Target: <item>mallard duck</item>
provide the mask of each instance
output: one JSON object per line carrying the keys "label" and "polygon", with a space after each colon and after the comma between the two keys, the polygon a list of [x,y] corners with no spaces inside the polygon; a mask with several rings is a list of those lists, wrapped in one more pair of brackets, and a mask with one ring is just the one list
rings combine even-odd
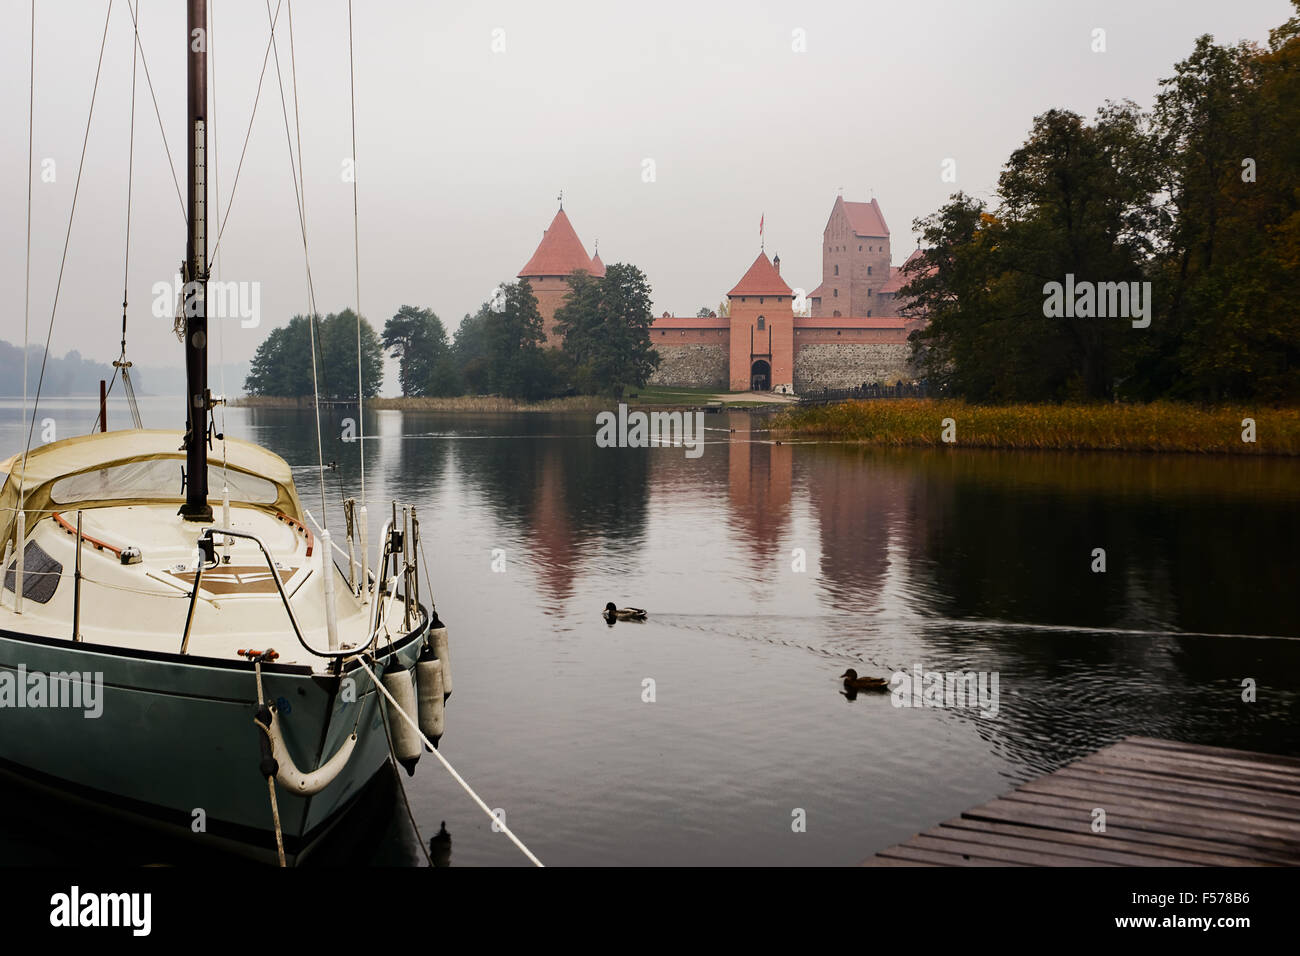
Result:
{"label": "mallard duck", "polygon": [[616,621],[646,621],[647,613],[644,609],[630,608],[617,608],[613,602],[608,602],[602,615],[610,625]]}
{"label": "mallard duck", "polygon": [[841,675],[846,689],[855,691],[860,690],[884,690],[889,688],[889,678],[867,677],[859,677],[854,669],[848,669]]}

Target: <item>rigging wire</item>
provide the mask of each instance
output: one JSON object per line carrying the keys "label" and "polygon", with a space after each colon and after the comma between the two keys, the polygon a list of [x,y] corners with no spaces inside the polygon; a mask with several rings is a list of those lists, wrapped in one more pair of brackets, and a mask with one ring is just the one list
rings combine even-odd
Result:
{"label": "rigging wire", "polygon": [[[96,99],[113,0],[109,0],[107,8],[86,126],[70,210],[61,260],[56,283],[44,351],[33,404],[32,417],[24,450],[22,467],[23,485],[26,485],[26,468],[34,431],[57,311],[73,226]],[[32,149],[29,116],[29,158],[28,269],[30,273],[30,195],[31,181],[30,172]],[[26,404],[26,355],[24,355],[24,417]],[[33,5],[32,71],[34,76],[34,9]],[[27,345],[25,329],[24,350]]]}
{"label": "rigging wire", "polygon": [[[29,127],[26,228],[26,264],[24,322],[24,339],[22,356],[23,372],[23,421],[26,417],[28,386],[28,366],[30,299],[32,191],[34,109],[34,59],[35,37],[35,0],[31,0],[31,27],[29,77]],[[26,470],[26,455],[25,451],[21,480],[19,484],[19,511],[22,512],[25,504]],[[20,541],[15,546],[21,548],[24,543]],[[36,416],[33,411],[33,425]]]}
{"label": "rigging wire", "polygon": [[[294,107],[294,126],[297,143],[298,174],[297,178],[300,201],[300,213],[304,245],[304,256],[307,261],[308,279],[311,282],[307,245],[307,232],[305,210],[305,177],[302,166],[303,154],[301,139],[301,131],[292,9],[292,0],[287,0],[291,72]],[[322,512],[322,522],[327,522],[324,482],[324,466],[320,419],[320,390],[316,379],[317,359],[315,348],[313,348],[313,385],[315,408],[315,420],[318,455],[318,478]],[[312,313],[310,321],[314,336],[317,322],[313,289]],[[323,345],[321,341],[321,364],[324,364]],[[277,54],[277,77],[279,74],[279,63]],[[281,86],[282,102],[283,106],[283,87]]]}
{"label": "rigging wire", "polygon": [[359,264],[359,224],[357,186],[355,71],[354,65],[352,0],[348,0],[349,52],[349,66],[351,117],[352,179],[354,234],[354,272],[356,296],[356,316],[358,428],[359,432],[358,447],[360,459],[360,489],[361,507],[366,507],[365,469],[364,396],[362,378],[362,362],[361,329],[362,321]]}
{"label": "rigging wire", "polygon": [[230,213],[233,207],[233,201],[246,155],[259,102],[265,75],[275,38],[274,29],[283,1],[278,0],[275,15],[271,20],[271,34],[268,41],[248,126],[227,205],[226,215],[221,221],[216,240],[212,248],[208,263],[209,269],[213,259],[219,250]]}
{"label": "rigging wire", "polygon": [[[120,373],[127,393],[128,403],[135,428],[141,428],[142,424],[128,370],[130,365],[126,358],[131,221],[132,205],[134,150],[134,123],[137,82],[137,64],[139,49],[133,39],[132,82],[130,104],[126,217],[124,251],[124,267],[121,340],[119,358],[114,363],[114,371],[105,393],[105,399],[97,412],[95,421],[91,428],[92,433],[102,427],[106,429],[107,399],[111,394]],[[134,24],[138,21],[139,0],[136,0],[134,11],[129,1],[126,6]]]}
{"label": "rigging wire", "polygon": [[150,92],[164,148],[166,153],[178,200],[182,220],[188,224],[188,218],[174,160],[166,137],[165,126],[162,119],[161,114],[138,29],[138,2],[137,11],[132,11],[128,3],[127,8],[132,15],[135,48],[138,52]]}
{"label": "rigging wire", "polygon": [[[289,24],[291,70],[294,77],[294,129],[297,133],[298,153],[296,166],[294,154],[294,133],[290,130],[282,74],[272,20],[272,47],[275,57],[277,82],[279,87],[292,177],[302,237],[309,305],[308,324],[310,343],[316,439],[318,454],[318,481],[321,509],[322,529],[327,527],[327,509],[324,484],[323,448],[320,423],[320,397],[317,352],[318,343],[317,326],[317,311],[310,263],[308,237],[305,214],[305,182],[302,175],[301,157],[300,118],[296,87],[296,66],[294,55],[291,0],[288,1],[287,12]],[[269,0],[266,0],[268,19],[272,19]]]}
{"label": "rigging wire", "polygon": [[[215,0],[209,0],[207,5],[208,19],[208,45],[207,49],[211,95],[211,114],[209,126],[211,133],[209,149],[212,155],[212,164],[214,183],[214,214],[220,220],[220,205],[219,166],[217,152],[217,90],[214,48]],[[225,400],[228,394],[226,389],[224,356],[225,322],[217,321],[217,332],[219,375],[222,400],[220,407],[220,427],[222,458],[222,472],[223,488],[228,484],[228,444],[226,438],[226,409]],[[220,249],[213,256],[214,275],[220,276]]]}

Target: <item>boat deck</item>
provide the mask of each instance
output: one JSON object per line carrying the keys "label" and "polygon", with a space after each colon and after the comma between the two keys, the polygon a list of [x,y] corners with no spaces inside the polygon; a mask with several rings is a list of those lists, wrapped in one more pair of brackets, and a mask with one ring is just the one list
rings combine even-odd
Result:
{"label": "boat deck", "polygon": [[[882,851],[863,864],[870,866],[1247,866],[1300,865],[1300,759],[1143,737],[1129,737]],[[1099,810],[1104,811],[1105,832],[1094,831]]]}
{"label": "boat deck", "polygon": [[[15,613],[16,560],[12,557],[0,586],[0,630],[71,642],[76,606],[80,604],[78,636],[87,645],[179,654],[198,561],[196,542],[206,523],[186,522],[177,516],[175,503],[100,506],[83,511],[80,599],[76,590],[77,547],[75,510],[48,514],[32,524],[24,547],[30,554],[25,571],[23,613]],[[304,637],[315,648],[328,648],[325,575],[332,574],[339,646],[361,647],[368,641],[373,607],[362,601],[309,530],[299,522],[271,509],[240,505],[231,507],[231,527],[259,536],[272,556],[275,574],[257,545],[244,538],[218,544],[219,564],[202,575],[187,654],[205,658],[242,659],[241,650],[275,648],[279,662],[328,670],[329,661],[306,652],[296,637],[274,577],[278,577]],[[393,634],[404,630],[404,602],[385,599],[379,615]],[[141,555],[134,563],[123,563],[122,554],[130,546]]]}

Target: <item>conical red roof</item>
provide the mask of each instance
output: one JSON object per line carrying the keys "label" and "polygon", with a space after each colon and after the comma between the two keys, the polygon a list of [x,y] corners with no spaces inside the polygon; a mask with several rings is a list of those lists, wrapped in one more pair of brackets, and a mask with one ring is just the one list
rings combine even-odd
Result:
{"label": "conical red roof", "polygon": [[519,273],[518,277],[567,276],[576,270],[592,271],[593,264],[564,211],[560,208],[532,257]]}
{"label": "conical red roof", "polygon": [[757,258],[739,282],[728,294],[729,296],[744,295],[792,295],[792,290],[784,281],[764,252],[760,252]]}
{"label": "conical red roof", "polygon": [[605,274],[605,267],[597,252],[592,258],[590,268],[591,274],[596,277],[603,277]]}

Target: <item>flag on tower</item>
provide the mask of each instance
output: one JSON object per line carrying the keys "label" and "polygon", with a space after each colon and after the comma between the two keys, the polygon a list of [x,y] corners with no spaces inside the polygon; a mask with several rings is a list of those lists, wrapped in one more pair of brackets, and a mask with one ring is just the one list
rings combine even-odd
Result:
{"label": "flag on tower", "polygon": [[760,227],[759,231],[761,236],[763,235],[764,227],[765,214],[761,214],[760,221]]}

